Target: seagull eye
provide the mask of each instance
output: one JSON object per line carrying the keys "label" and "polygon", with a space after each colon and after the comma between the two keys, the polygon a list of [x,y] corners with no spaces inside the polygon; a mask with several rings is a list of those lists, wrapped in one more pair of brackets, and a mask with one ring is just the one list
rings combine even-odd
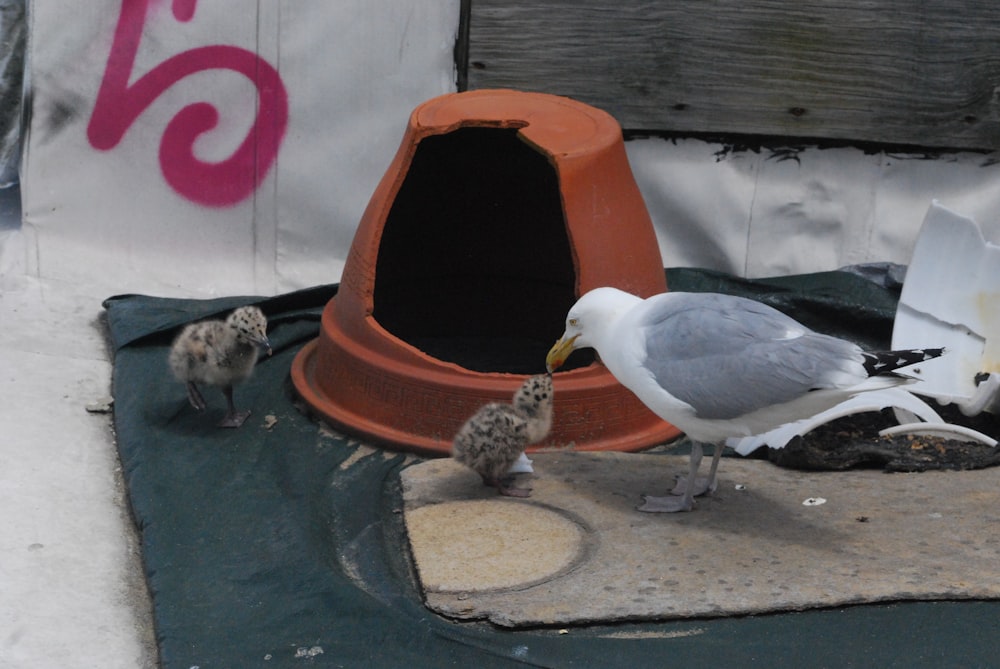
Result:
{"label": "seagull eye", "polygon": [[567,321],[569,325],[575,327],[577,326],[579,322],[577,318],[571,318]]}

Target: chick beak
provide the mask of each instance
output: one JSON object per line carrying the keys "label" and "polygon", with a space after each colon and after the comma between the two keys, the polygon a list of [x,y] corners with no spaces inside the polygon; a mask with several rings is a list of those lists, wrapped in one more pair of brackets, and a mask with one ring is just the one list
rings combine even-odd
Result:
{"label": "chick beak", "polygon": [[269,339],[265,335],[258,344],[260,348],[266,351],[267,356],[272,356],[272,350]]}
{"label": "chick beak", "polygon": [[546,369],[550,374],[564,364],[565,361],[575,348],[575,343],[579,335],[575,335],[567,339],[565,335],[555,343],[546,356]]}

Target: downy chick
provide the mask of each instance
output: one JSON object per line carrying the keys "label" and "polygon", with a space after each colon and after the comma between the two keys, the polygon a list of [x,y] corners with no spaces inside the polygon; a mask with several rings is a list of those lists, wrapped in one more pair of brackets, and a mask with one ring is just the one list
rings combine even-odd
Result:
{"label": "downy chick", "polygon": [[496,487],[502,496],[529,497],[530,489],[514,487],[508,471],[529,445],[539,442],[547,436],[552,425],[553,409],[553,388],[551,374],[530,376],[515,393],[511,405],[495,402],[484,405],[460,428],[453,442],[452,455],[458,461],[480,474],[485,485]]}
{"label": "downy chick", "polygon": [[204,411],[207,405],[197,385],[201,383],[221,388],[227,402],[227,413],[218,425],[222,427],[239,428],[251,413],[237,410],[233,400],[233,387],[250,376],[262,347],[271,356],[270,343],[266,335],[267,321],[262,311],[254,306],[244,306],[233,311],[225,321],[213,320],[190,324],[181,331],[173,343],[169,355],[169,364],[175,377],[186,384],[190,403],[197,411]]}

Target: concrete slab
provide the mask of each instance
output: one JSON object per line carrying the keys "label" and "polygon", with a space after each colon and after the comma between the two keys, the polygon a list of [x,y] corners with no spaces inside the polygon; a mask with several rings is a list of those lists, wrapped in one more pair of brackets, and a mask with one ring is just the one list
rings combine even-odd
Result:
{"label": "concrete slab", "polygon": [[[1000,469],[886,475],[880,471],[806,472],[783,469],[764,461],[727,458],[721,463],[719,488],[714,496],[700,499],[695,512],[684,514],[646,514],[635,511],[643,493],[663,494],[676,473],[686,471],[686,455],[553,452],[534,454],[533,492],[529,500],[500,499],[471,472],[448,458],[412,465],[402,473],[406,522],[427,605],[434,611],[458,619],[484,619],[510,627],[740,615],[895,600],[1000,598],[1000,539],[995,530],[1000,519]],[[507,574],[521,574],[520,582],[495,582],[493,564],[478,551],[505,524],[503,532],[522,537],[529,544],[505,552]],[[582,538],[571,565],[565,569],[568,534],[554,535],[535,524],[554,515],[574,522]],[[437,511],[463,504],[469,513],[453,525]],[[462,580],[444,585],[441,569],[462,573]],[[538,560],[553,570],[539,579]]]}
{"label": "concrete slab", "polygon": [[424,588],[430,591],[460,593],[523,587],[552,579],[576,567],[579,562],[587,558],[591,535],[579,520],[536,504],[528,505],[499,499],[465,500],[426,505],[415,509],[407,516],[407,526]]}
{"label": "concrete slab", "polygon": [[156,652],[149,599],[141,569],[136,531],[129,516],[108,413],[90,413],[86,408],[109,395],[111,366],[101,323],[101,297],[76,286],[0,273],[0,370],[4,388],[0,409],[3,438],[0,442],[0,506],[3,510],[4,528],[0,540],[0,667],[92,667],[132,669],[156,666]]}

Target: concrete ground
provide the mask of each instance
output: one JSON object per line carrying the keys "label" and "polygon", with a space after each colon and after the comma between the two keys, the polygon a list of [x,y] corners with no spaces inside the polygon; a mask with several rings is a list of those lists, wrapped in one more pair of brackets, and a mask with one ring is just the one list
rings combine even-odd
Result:
{"label": "concrete ground", "polygon": [[65,285],[26,276],[18,196],[15,189],[0,192],[0,374],[3,380],[0,407],[0,505],[5,517],[0,543],[0,669],[52,667],[118,669],[143,669],[157,665],[150,601],[141,570],[137,535],[128,510],[109,414],[102,406],[110,395],[111,359],[103,328],[101,301],[111,294],[101,285]]}
{"label": "concrete ground", "polygon": [[552,452],[534,453],[534,475],[521,475],[517,486],[533,488],[529,499],[504,498],[483,485],[477,475],[450,459],[431,460],[406,468],[402,474],[406,525],[427,605],[441,614],[457,619],[486,619],[505,627],[526,627],[747,615],[892,601],[950,599],[995,599],[1000,596],[1000,540],[993,531],[1000,520],[1000,471],[993,469],[888,474],[872,469],[841,472],[803,472],[779,467],[761,459],[723,458],[716,494],[700,499],[693,513],[655,514],[637,512],[643,493],[663,495],[687,468],[687,455]]}

